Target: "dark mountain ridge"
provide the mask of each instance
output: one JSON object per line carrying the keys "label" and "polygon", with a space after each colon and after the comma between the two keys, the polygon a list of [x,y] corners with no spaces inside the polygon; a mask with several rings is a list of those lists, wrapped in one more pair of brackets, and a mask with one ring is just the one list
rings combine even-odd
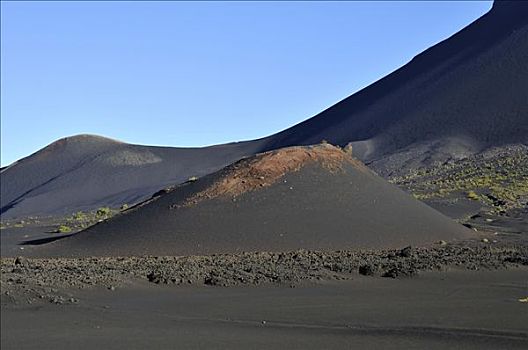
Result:
{"label": "dark mountain ridge", "polygon": [[[528,65],[528,2],[495,2],[492,10],[453,36],[418,55],[409,63],[373,84],[308,120],[275,135],[265,147],[270,148],[316,143],[323,138],[334,144],[344,145],[349,142],[355,142],[357,156],[383,170],[386,157],[426,145],[426,152],[419,149],[417,153],[428,153],[442,160],[480,151],[491,146],[528,142]],[[425,159],[421,154],[410,154],[408,158],[419,163]],[[449,150],[449,145],[453,145],[454,150]]]}

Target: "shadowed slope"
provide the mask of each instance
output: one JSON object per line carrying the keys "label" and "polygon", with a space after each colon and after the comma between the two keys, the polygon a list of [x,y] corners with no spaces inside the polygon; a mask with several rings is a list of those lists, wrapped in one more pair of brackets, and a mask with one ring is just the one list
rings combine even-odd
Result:
{"label": "shadowed slope", "polygon": [[305,148],[299,147],[274,151],[240,161],[218,172],[193,182],[189,182],[93,227],[64,239],[36,248],[34,254],[51,255],[187,255],[250,251],[283,251],[303,248],[310,249],[331,249],[397,247],[430,243],[440,239],[453,239],[467,237],[469,231],[387,183],[340,149],[327,145]]}
{"label": "shadowed slope", "polygon": [[324,139],[334,144],[345,144],[354,140],[355,152],[363,161],[371,162],[377,171],[387,174],[402,167],[413,167],[433,161],[460,157],[494,146],[517,143],[528,143],[528,15],[528,3],[520,1],[514,2],[503,1],[495,3],[491,11],[453,36],[418,55],[411,62],[370,86],[347,98],[314,117],[274,136],[266,146],[270,148],[317,143]]}

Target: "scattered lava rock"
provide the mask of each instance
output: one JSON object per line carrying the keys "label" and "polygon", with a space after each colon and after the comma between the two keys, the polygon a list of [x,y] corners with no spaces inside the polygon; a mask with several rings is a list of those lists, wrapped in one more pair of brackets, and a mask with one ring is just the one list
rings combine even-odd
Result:
{"label": "scattered lava rock", "polygon": [[159,284],[163,279],[161,274],[156,272],[150,272],[147,276],[148,281],[154,283]]}
{"label": "scattered lava rock", "polygon": [[412,253],[412,248],[413,247],[409,246],[402,249],[399,254],[402,257],[411,257]]}
{"label": "scattered lava rock", "polygon": [[14,262],[14,265],[18,266],[19,265],[23,266],[27,265],[27,259],[23,257],[17,257]]}
{"label": "scattered lava rock", "polygon": [[358,273],[365,276],[373,276],[375,273],[375,269],[372,265],[368,264],[364,264],[364,265],[359,266]]}
{"label": "scattered lava rock", "polygon": [[382,277],[394,278],[398,277],[399,274],[398,270],[399,269],[393,268],[387,271],[382,274]]}
{"label": "scattered lava rock", "polygon": [[421,271],[443,270],[449,267],[471,270],[488,269],[501,269],[528,265],[528,244],[485,244],[475,241],[456,242],[426,247],[406,247],[398,250],[324,251],[260,252],[180,257],[171,256],[163,257],[49,258],[45,259],[27,258],[1,258],[1,271],[2,302],[46,302],[72,304],[68,300],[73,297],[60,291],[69,288],[90,288],[94,286],[119,286],[135,279],[142,279],[157,284],[186,284],[230,287],[228,286],[272,284],[292,287],[304,283],[315,283],[319,281],[348,279],[355,274],[393,278],[409,278]]}

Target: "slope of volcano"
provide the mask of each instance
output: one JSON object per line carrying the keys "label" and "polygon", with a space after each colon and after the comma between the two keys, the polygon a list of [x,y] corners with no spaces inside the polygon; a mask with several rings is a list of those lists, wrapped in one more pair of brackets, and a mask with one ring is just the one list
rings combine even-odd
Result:
{"label": "slope of volcano", "polygon": [[110,219],[78,233],[37,248],[36,254],[60,256],[186,255],[226,253],[246,251],[283,251],[302,249],[384,248],[426,244],[442,239],[448,240],[467,237],[470,232],[433,209],[421,203],[376,175],[343,149],[326,144],[316,146],[294,147],[267,152],[243,159],[213,174],[158,193],[150,199]]}

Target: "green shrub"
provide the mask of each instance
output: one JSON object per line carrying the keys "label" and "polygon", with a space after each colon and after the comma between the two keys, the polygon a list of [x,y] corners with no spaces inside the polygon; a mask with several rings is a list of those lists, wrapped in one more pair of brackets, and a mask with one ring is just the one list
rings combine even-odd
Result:
{"label": "green shrub", "polygon": [[98,209],[97,208],[96,215],[98,217],[105,217],[109,216],[111,212],[110,208],[106,207],[102,207]]}
{"label": "green shrub", "polygon": [[473,200],[478,200],[480,198],[478,194],[472,190],[467,192],[467,198]]}
{"label": "green shrub", "polygon": [[73,219],[79,221],[85,220],[86,218],[86,214],[81,211],[77,212],[73,214]]}
{"label": "green shrub", "polygon": [[60,225],[56,230],[57,233],[66,233],[71,232],[71,228],[68,226],[64,225]]}

